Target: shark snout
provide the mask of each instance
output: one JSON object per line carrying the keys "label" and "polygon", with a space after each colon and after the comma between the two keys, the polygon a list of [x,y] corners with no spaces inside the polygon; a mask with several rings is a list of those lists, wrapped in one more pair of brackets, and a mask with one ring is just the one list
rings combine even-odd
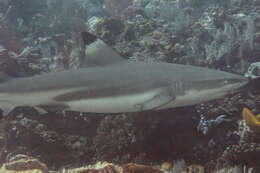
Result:
{"label": "shark snout", "polygon": [[248,84],[249,81],[250,80],[242,76],[239,76],[239,78],[232,78],[224,80],[224,84],[221,86],[220,84],[220,88],[222,88],[222,92],[226,92],[226,94],[230,94],[235,93],[239,90],[243,88],[244,86]]}

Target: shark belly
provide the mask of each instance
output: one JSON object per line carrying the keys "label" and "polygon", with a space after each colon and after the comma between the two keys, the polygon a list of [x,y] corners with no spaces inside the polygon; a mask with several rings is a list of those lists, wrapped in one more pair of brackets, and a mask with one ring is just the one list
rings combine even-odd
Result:
{"label": "shark belly", "polygon": [[48,106],[53,106],[51,105],[58,106],[63,105],[63,103],[59,103],[54,100],[53,98],[59,94],[61,94],[68,91],[69,90],[54,90],[50,91],[35,92],[27,93],[26,92],[20,93],[0,93],[0,109],[2,109],[5,115],[6,115],[11,112],[14,108],[19,106],[24,107],[22,106],[37,107],[43,105],[43,106],[47,105]]}
{"label": "shark belly", "polygon": [[141,92],[127,93],[122,94],[118,95],[91,97],[79,98],[75,98],[67,100],[57,100],[56,98],[61,95],[68,93],[77,93],[81,88],[62,89],[58,90],[52,90],[37,92],[32,92],[28,93],[24,92],[18,93],[0,93],[0,101],[1,107],[5,113],[9,112],[14,108],[18,106],[26,106],[44,108],[52,108],[56,106],[68,110],[80,112],[105,113],[135,112],[147,110],[151,110],[156,109],[166,104],[175,99],[174,93],[173,95],[170,90],[167,86],[165,87],[157,88]]}

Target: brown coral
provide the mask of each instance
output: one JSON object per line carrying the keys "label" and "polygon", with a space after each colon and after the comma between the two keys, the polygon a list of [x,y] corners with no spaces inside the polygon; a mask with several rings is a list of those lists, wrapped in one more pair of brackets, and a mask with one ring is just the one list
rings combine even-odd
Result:
{"label": "brown coral", "polygon": [[120,173],[114,165],[107,165],[109,166],[105,166],[104,168],[98,170],[94,169],[89,169],[81,171],[78,172],[81,173],[102,173],[106,172],[111,173]]}
{"label": "brown coral", "polygon": [[122,168],[118,166],[111,163],[105,162],[97,162],[97,163],[93,165],[89,165],[85,167],[78,168],[65,170],[65,169],[61,172],[64,173],[121,173],[123,172]]}
{"label": "brown coral", "polygon": [[18,154],[11,158],[10,158],[8,163],[2,164],[4,165],[0,168],[0,172],[9,173],[48,173],[48,169],[46,165],[42,163],[37,159],[29,157],[25,155]]}
{"label": "brown coral", "polygon": [[152,167],[151,166],[141,165],[142,164],[128,163],[130,164],[126,164],[122,166],[123,170],[123,173],[162,173],[164,172],[160,170]]}
{"label": "brown coral", "polygon": [[66,170],[63,170],[62,173],[162,173],[164,172],[160,170],[152,167],[153,166],[148,166],[139,164],[131,163],[120,166],[115,165],[111,163],[103,162],[99,162],[94,165],[90,165],[85,167],[78,168]]}
{"label": "brown coral", "polygon": [[119,172],[118,171],[114,165],[107,165],[109,166],[105,166],[104,168],[97,170],[93,169],[89,169],[81,171],[78,172],[81,173],[121,173]]}
{"label": "brown coral", "polygon": [[186,167],[184,172],[190,173],[194,173],[192,172],[197,173],[205,173],[204,167],[200,165],[191,165]]}

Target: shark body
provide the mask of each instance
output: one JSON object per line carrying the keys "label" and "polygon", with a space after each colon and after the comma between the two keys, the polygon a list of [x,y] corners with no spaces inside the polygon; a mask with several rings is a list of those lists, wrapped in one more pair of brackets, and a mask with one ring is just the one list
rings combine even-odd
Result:
{"label": "shark body", "polygon": [[118,55],[101,40],[92,35],[87,33],[83,33],[83,40],[86,46],[86,55],[88,67],[60,72],[51,73],[25,78],[21,78],[10,80],[4,80],[0,85],[0,106],[6,115],[10,111],[15,107],[20,106],[29,106],[47,109],[68,110],[83,112],[104,113],[136,112],[147,110],[157,110],[177,107],[191,105],[222,97],[246,84],[248,80],[242,76],[221,71],[186,65],[162,63],[128,62]]}

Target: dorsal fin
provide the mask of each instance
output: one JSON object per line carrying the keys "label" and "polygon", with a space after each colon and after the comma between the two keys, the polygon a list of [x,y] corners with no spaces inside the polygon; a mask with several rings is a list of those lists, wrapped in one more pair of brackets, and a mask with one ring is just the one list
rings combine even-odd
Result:
{"label": "dorsal fin", "polygon": [[105,43],[100,39],[94,35],[87,32],[83,32],[81,33],[83,41],[83,42],[85,46],[85,59],[82,64],[81,67],[96,66],[102,66],[111,65],[117,63],[123,62],[127,62],[128,61],[121,56],[114,50]]}

